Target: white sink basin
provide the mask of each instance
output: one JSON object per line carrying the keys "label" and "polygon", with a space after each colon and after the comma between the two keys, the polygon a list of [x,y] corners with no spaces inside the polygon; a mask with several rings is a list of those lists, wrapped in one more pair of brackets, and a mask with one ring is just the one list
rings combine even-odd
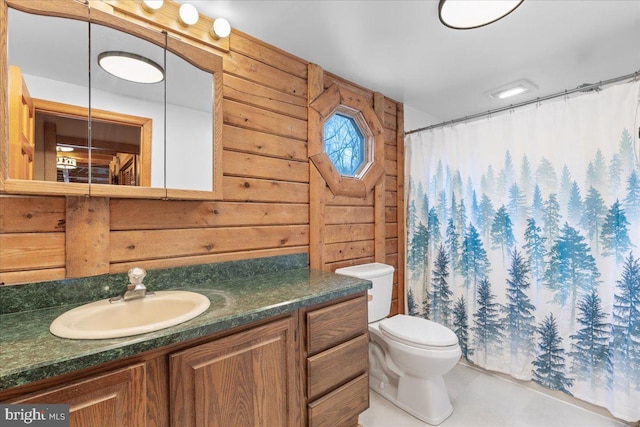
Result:
{"label": "white sink basin", "polygon": [[210,300],[205,296],[198,293],[185,291],[159,291],[143,298],[112,303],[107,300],[102,300],[80,306],[70,310],[57,317],[50,325],[50,330],[54,335],[65,338],[78,339],[98,339],[124,337],[155,331],[182,323],[195,317],[207,310],[210,305]]}

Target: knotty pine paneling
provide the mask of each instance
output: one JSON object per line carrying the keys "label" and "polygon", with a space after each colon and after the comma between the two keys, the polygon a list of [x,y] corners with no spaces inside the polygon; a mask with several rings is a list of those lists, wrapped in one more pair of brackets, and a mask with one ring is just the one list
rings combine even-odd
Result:
{"label": "knotty pine paneling", "polygon": [[30,197],[14,196],[0,199],[0,233],[41,232],[63,232],[65,229],[65,202],[64,198],[44,197]]}
{"label": "knotty pine paneling", "polygon": [[385,178],[385,188],[390,189],[398,189],[399,180],[398,180],[397,176],[390,175],[386,175]]}
{"label": "knotty pine paneling", "polygon": [[385,206],[390,207],[396,207],[398,203],[397,200],[397,192],[393,191],[387,191],[385,194]]}
{"label": "knotty pine paneling", "polygon": [[374,208],[365,206],[326,206],[326,225],[337,224],[371,223],[374,223]]}
{"label": "knotty pine paneling", "polygon": [[[398,204],[403,183],[404,158],[398,154],[402,143],[402,104],[325,71],[322,82],[310,82],[308,76],[310,64],[304,60],[234,29],[229,41],[230,51],[223,53],[223,118],[222,199],[214,201],[111,199],[94,213],[87,205],[83,223],[95,218],[108,218],[108,254],[104,255],[112,273],[123,272],[136,265],[151,269],[260,257],[310,252],[310,199],[323,204],[326,224],[321,232],[324,240],[323,259],[328,270],[374,261],[376,215],[383,215],[385,262],[398,267],[402,238],[398,237],[399,224],[404,221],[404,211]],[[372,190],[365,198],[334,196],[326,186],[316,200],[310,195],[310,166],[308,160],[308,96],[314,84],[325,89],[334,83],[346,86],[377,112],[383,124],[385,165],[383,209],[374,205],[381,200]],[[0,281],[9,284],[66,278],[66,261],[78,255],[66,241],[66,197],[0,196]],[[394,275],[394,311],[398,308],[398,276]],[[88,239],[95,239],[91,227],[85,227]]]}
{"label": "knotty pine paneling", "polygon": [[0,196],[0,285],[61,279],[66,276],[65,263],[65,249],[66,209],[65,197],[40,197]]}
{"label": "knotty pine paneling", "polygon": [[[241,77],[245,79],[285,93],[307,99],[307,84],[305,79],[297,77],[285,71],[279,69],[275,67],[243,55],[237,52],[232,51],[224,58],[223,67],[226,76],[228,74]],[[257,44],[255,47],[260,48]]]}
{"label": "knotty pine paneling", "polygon": [[359,198],[343,196],[335,196],[327,186],[324,195],[327,205],[344,206],[374,206],[374,195],[372,191],[364,198]]}
{"label": "knotty pine paneling", "polygon": [[33,233],[6,233],[0,234],[0,248],[2,248],[2,256],[0,256],[0,272],[5,272],[14,270],[14,266],[21,266],[21,270],[53,268],[65,266],[65,232],[35,232]]}
{"label": "knotty pine paneling", "polygon": [[255,130],[271,134],[302,140],[306,140],[307,136],[306,121],[270,111],[235,101],[225,99],[223,102],[223,109],[224,123],[236,126]]}
{"label": "knotty pine paneling", "polygon": [[[287,225],[296,224],[305,225],[309,222],[307,205],[303,204],[250,203],[230,202],[188,201],[167,201],[161,202],[120,199],[111,201],[111,231],[131,230],[195,228],[212,227],[246,226],[258,224],[263,225]],[[131,213],[133,209],[143,209],[146,215],[132,217]]]}
{"label": "knotty pine paneling", "polygon": [[385,129],[395,131],[397,128],[396,120],[396,116],[394,115],[389,114],[385,112],[384,117],[383,126],[384,124]]}
{"label": "knotty pine paneling", "polygon": [[397,147],[396,145],[392,145],[388,143],[385,143],[385,159],[387,159],[395,161],[397,160]]}
{"label": "knotty pine paneling", "polygon": [[160,258],[173,258],[188,255],[200,255],[225,252],[258,250],[268,248],[278,248],[308,245],[308,225],[268,226],[217,228],[121,231],[112,231],[110,235],[111,257],[112,262],[119,262]]}
{"label": "knotty pine paneling", "polygon": [[393,223],[385,223],[385,228],[386,238],[389,239],[394,239],[398,237],[397,224]]}
{"label": "knotty pine paneling", "polygon": [[309,199],[309,185],[306,183],[295,183],[283,181],[267,180],[225,176],[223,179],[223,191],[225,200],[233,201],[252,202],[297,203],[308,203]]}
{"label": "knotty pine paneling", "polygon": [[[403,173],[403,158],[398,151],[402,146],[397,143],[405,137],[401,131],[403,127],[402,112],[398,113],[401,105],[379,94],[358,86],[328,72],[321,73],[316,67],[309,67],[309,87],[314,95],[313,99],[322,92],[318,87],[335,91],[337,86],[344,87],[355,94],[349,101],[370,107],[383,125],[384,146],[376,149],[376,159],[381,161],[385,168],[385,175],[373,191],[369,192],[365,198],[334,196],[323,181],[310,183],[310,192],[313,200],[318,200],[318,205],[311,204],[311,228],[319,227],[323,230],[314,234],[310,242],[310,251],[323,252],[311,259],[321,268],[333,271],[337,268],[375,261],[388,263],[398,268],[398,251],[403,250],[399,242],[398,235],[401,229],[400,223],[404,220],[404,210],[398,209],[399,195],[403,180],[397,176]],[[317,114],[310,109],[309,138],[309,145],[313,147],[314,153],[318,152],[317,131]],[[402,273],[394,275],[394,291],[391,315],[402,311],[403,307],[402,303],[398,277],[404,277]],[[332,103],[336,102],[332,97],[324,97]],[[314,107],[323,107],[314,102]]]}
{"label": "knotty pine paneling", "polygon": [[269,134],[248,129],[226,125],[223,132],[224,136],[223,144],[225,150],[242,152],[264,156],[296,161],[307,162],[307,142]]}
{"label": "knotty pine paneling", "polygon": [[356,82],[351,82],[341,77],[326,71],[324,73],[324,88],[328,88],[335,83],[346,87],[350,90],[356,93],[362,97],[365,103],[372,107],[373,105],[374,92],[355,83]]}
{"label": "knotty pine paneling", "polygon": [[346,225],[326,225],[325,243],[351,242],[371,239],[371,237],[374,233],[374,224],[350,224]]}
{"label": "knotty pine paneling", "polygon": [[245,153],[241,153],[230,151],[225,151],[223,161],[225,174],[237,176],[268,179],[306,183],[309,175],[308,163],[280,159],[268,157]]}
{"label": "knotty pine paneling", "polygon": [[390,223],[395,224],[397,223],[398,215],[398,211],[397,207],[386,207],[385,212],[385,219],[386,223]]}
{"label": "knotty pine paneling", "polygon": [[[279,70],[281,70],[298,77],[306,82],[307,78],[307,62],[278,48],[251,37],[239,31],[234,31],[230,40],[231,44],[231,50],[236,53],[242,54],[263,63],[268,64]],[[306,99],[306,96],[300,96]]]}
{"label": "knotty pine paneling", "polygon": [[388,175],[398,176],[397,175],[398,167],[397,160],[395,160],[385,159],[385,169]]}
{"label": "knotty pine paneling", "polygon": [[252,82],[230,75],[224,79],[224,87],[223,94],[226,99],[238,101],[254,106],[300,119],[306,120],[307,116],[306,99],[287,94],[274,89],[268,88],[257,83]]}
{"label": "knotty pine paneling", "polygon": [[373,257],[374,253],[374,240],[368,240],[366,241],[347,242],[331,244],[326,244],[324,248],[325,252],[324,256],[327,263],[332,263],[352,259],[368,257]]}

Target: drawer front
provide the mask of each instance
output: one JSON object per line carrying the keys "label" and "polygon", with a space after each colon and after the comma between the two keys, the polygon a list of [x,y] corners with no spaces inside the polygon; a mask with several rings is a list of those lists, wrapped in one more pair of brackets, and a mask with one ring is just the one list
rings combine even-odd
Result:
{"label": "drawer front", "polygon": [[367,302],[365,296],[361,296],[354,299],[320,309],[307,313],[307,349],[308,355],[313,355],[364,333],[367,331]]}
{"label": "drawer front", "polygon": [[307,370],[308,378],[307,382],[308,392],[308,397],[310,401],[315,399],[361,374],[367,372],[368,364],[368,339],[366,333],[358,337],[323,352],[317,354],[307,359]]}
{"label": "drawer front", "polygon": [[368,374],[364,373],[355,379],[320,399],[308,405],[309,427],[335,427],[343,425],[348,421],[354,419],[369,406]]}

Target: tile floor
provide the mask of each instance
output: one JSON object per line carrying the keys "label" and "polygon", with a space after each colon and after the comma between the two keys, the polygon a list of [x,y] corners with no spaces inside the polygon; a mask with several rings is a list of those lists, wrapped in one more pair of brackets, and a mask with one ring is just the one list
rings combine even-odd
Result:
{"label": "tile floor", "polygon": [[[446,427],[585,427],[628,427],[628,425],[603,416],[531,389],[506,379],[485,373],[460,363],[444,377],[454,408],[453,414],[439,426]],[[360,415],[359,422],[363,427],[424,427],[428,425],[401,410],[376,393],[370,390],[370,408]]]}

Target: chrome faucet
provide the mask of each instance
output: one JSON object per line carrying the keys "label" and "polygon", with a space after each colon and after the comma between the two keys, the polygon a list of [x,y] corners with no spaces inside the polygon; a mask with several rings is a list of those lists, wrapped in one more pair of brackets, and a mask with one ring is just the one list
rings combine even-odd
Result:
{"label": "chrome faucet", "polygon": [[109,299],[110,303],[115,303],[125,301],[142,298],[153,295],[155,293],[148,291],[142,281],[146,275],[146,272],[143,268],[135,267],[129,270],[128,275],[130,283],[125,288],[120,295]]}

